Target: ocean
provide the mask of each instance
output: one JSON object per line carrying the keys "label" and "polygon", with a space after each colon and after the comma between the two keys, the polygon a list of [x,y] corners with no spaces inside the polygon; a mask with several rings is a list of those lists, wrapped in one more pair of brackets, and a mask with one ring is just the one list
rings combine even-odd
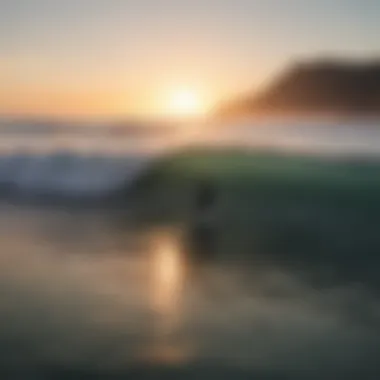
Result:
{"label": "ocean", "polygon": [[[380,129],[376,121],[306,122],[243,122],[230,125],[197,125],[145,130],[99,125],[3,121],[0,133],[0,372],[3,379],[119,379],[123,378],[248,379],[320,379],[379,378],[378,351],[380,347],[379,257],[380,187],[379,171]],[[205,182],[213,184],[217,200],[211,211],[210,234],[213,249],[200,254],[189,243],[199,215],[193,210],[198,186]]]}

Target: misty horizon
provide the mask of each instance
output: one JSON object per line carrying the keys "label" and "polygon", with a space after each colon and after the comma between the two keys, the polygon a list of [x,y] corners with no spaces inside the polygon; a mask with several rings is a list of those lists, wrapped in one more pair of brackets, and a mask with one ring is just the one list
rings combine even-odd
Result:
{"label": "misty horizon", "polygon": [[[50,2],[43,0],[1,0],[0,5],[0,84],[0,114],[57,117],[159,117],[206,114],[222,103],[246,93],[259,91],[291,62],[310,57],[344,57],[355,60],[378,55],[378,42],[375,36],[380,33],[378,24],[379,4],[371,0],[308,1],[292,0],[286,3],[278,0],[255,0],[185,2],[148,0],[126,2],[111,0]],[[188,104],[183,105],[184,95]]]}
{"label": "misty horizon", "polygon": [[380,0],[0,0],[0,378],[6,380],[123,380],[235,380],[338,380],[379,379],[380,317],[380,28]]}

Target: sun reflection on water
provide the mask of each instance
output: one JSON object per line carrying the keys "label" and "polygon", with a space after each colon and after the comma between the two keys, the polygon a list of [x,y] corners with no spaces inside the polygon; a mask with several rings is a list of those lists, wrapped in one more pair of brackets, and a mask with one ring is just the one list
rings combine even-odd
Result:
{"label": "sun reflection on water", "polygon": [[188,357],[188,350],[178,339],[178,333],[181,328],[184,296],[184,288],[186,269],[184,257],[181,247],[180,240],[174,232],[159,232],[153,237],[151,269],[151,305],[156,316],[154,328],[154,342],[151,346],[147,355],[149,360],[163,362],[177,362],[186,360]]}
{"label": "sun reflection on water", "polygon": [[183,289],[184,275],[185,273],[184,262],[179,242],[174,233],[160,233],[155,236],[154,241],[153,252],[152,295],[153,309],[160,315],[166,318],[170,319],[179,312],[181,293]]}

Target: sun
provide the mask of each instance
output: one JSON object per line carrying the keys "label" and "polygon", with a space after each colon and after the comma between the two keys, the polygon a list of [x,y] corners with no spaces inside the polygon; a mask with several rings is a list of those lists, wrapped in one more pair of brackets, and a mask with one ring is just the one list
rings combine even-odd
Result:
{"label": "sun", "polygon": [[195,90],[188,88],[179,88],[174,90],[169,93],[165,107],[166,113],[172,116],[177,117],[194,117],[203,115],[206,113],[207,107],[206,103],[201,94]]}

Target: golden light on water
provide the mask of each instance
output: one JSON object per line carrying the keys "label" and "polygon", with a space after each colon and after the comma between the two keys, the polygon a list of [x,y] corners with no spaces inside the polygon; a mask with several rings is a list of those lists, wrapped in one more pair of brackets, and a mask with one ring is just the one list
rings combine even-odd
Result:
{"label": "golden light on water", "polygon": [[154,336],[154,340],[146,352],[143,353],[144,360],[162,363],[177,363],[186,361],[190,354],[189,347],[178,340],[176,333],[181,327],[182,298],[184,297],[185,264],[180,245],[175,235],[171,233],[164,232],[156,234],[153,238],[151,269],[151,297],[152,307],[156,314]]}
{"label": "golden light on water", "polygon": [[169,317],[177,310],[184,279],[184,264],[180,248],[173,236],[169,234],[163,234],[158,237],[155,244],[153,262],[153,299],[154,307],[159,313]]}

